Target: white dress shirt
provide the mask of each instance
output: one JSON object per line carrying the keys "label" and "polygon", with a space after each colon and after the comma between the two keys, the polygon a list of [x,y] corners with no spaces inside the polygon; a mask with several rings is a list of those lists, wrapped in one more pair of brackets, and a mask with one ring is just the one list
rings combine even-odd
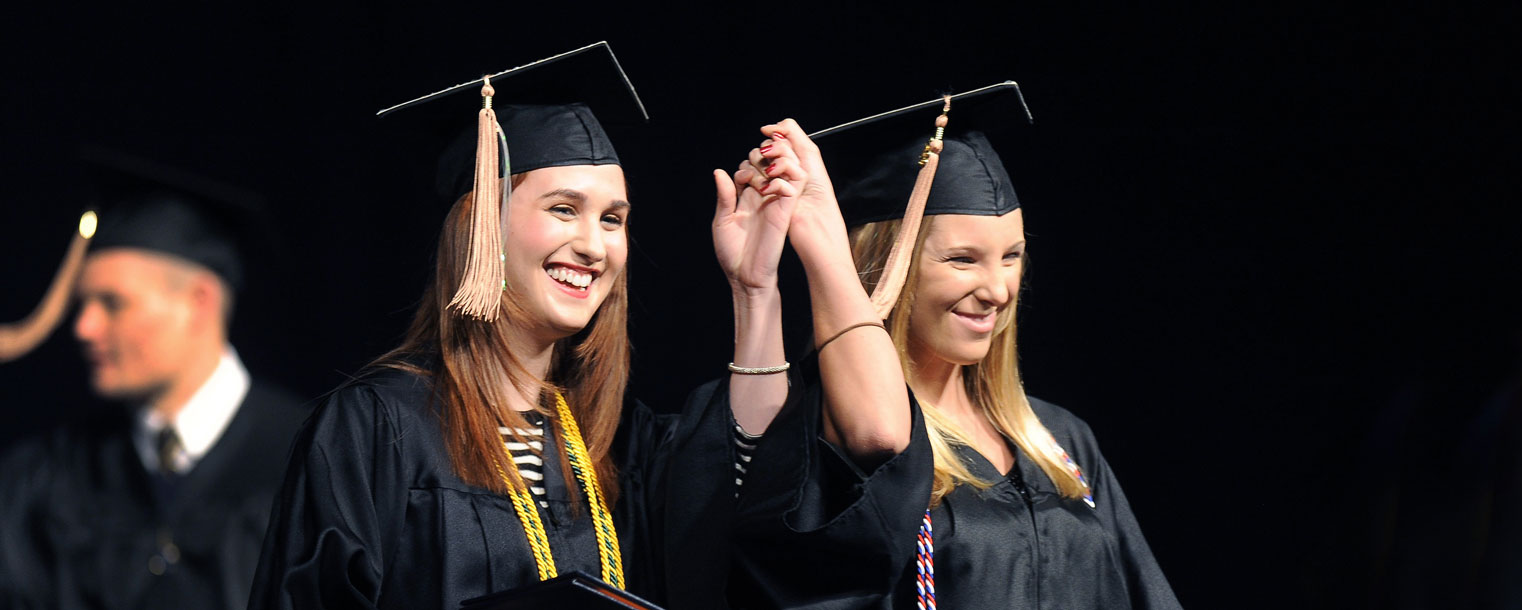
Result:
{"label": "white dress shirt", "polygon": [[151,408],[141,408],[134,431],[134,443],[146,468],[153,473],[161,468],[157,445],[158,434],[167,426],[172,426],[179,438],[181,447],[174,453],[170,466],[175,473],[186,474],[209,451],[225,431],[250,389],[250,377],[234,349],[229,344],[224,350],[218,365],[210,376],[170,421]]}

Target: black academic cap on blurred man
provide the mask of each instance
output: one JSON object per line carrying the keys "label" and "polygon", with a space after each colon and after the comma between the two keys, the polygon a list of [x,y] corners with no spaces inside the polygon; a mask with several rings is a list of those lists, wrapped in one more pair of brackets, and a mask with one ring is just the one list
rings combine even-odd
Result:
{"label": "black academic cap on blurred man", "polygon": [[[503,288],[500,215],[511,193],[510,175],[548,167],[618,164],[617,156],[599,119],[623,124],[647,121],[647,112],[607,42],[599,42],[438,91],[379,111],[378,117],[398,116],[397,120],[448,139],[446,145],[438,147],[437,195],[449,206],[471,192],[471,230],[464,274],[448,308],[463,317],[487,321],[496,320]],[[476,114],[475,128],[470,128],[469,115]]]}
{"label": "black academic cap on blurred man", "polygon": [[[928,143],[936,134],[936,120],[948,103],[944,97],[847,122],[810,135],[821,149],[848,226],[903,217]],[[985,133],[1000,135],[1032,120],[1017,83],[1010,80],[950,96],[942,150],[923,214],[1003,215],[1020,206],[1005,168]]]}
{"label": "black academic cap on blurred man", "polygon": [[168,254],[202,266],[216,274],[235,291],[242,289],[246,276],[242,256],[266,227],[262,201],[254,194],[196,173],[117,151],[91,148],[81,154],[90,176],[91,206],[99,212],[99,225],[90,250],[97,252],[113,248],[133,248]]}
{"label": "black academic cap on blurred man", "polygon": [[117,151],[91,147],[81,151],[80,160],[90,196],[77,231],[54,278],[39,305],[22,321],[0,324],[0,363],[21,357],[45,340],[61,321],[87,254],[117,248],[141,249],[169,255],[202,266],[219,276],[233,291],[241,288],[245,279],[242,252],[261,236],[269,235],[260,199],[251,193],[215,181],[204,176]]}
{"label": "black academic cap on blurred man", "polygon": [[885,320],[895,305],[906,277],[924,214],[1004,215],[1020,206],[1006,170],[984,132],[997,132],[1032,120],[1017,83],[1008,81],[873,115],[810,134],[820,149],[848,227],[878,221],[904,219],[870,296],[876,312]]}

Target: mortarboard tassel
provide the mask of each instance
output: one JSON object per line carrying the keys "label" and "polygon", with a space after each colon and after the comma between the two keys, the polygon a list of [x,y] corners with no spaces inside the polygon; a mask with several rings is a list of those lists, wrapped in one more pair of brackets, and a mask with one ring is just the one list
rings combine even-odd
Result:
{"label": "mortarboard tassel", "polygon": [[485,321],[494,321],[498,314],[504,279],[500,215],[506,197],[499,162],[499,151],[503,140],[492,104],[494,91],[489,78],[484,78],[482,90],[483,105],[478,115],[478,131],[475,170],[472,195],[473,208],[466,265],[461,283],[448,308],[463,316]]}
{"label": "mortarboard tassel", "polygon": [[81,217],[78,230],[70,244],[64,259],[41,303],[22,321],[10,324],[0,324],[0,363],[7,362],[24,356],[44,341],[57,326],[67,308],[76,279],[80,272],[90,239],[94,236],[98,221],[95,211],[86,211]]}
{"label": "mortarboard tassel", "polygon": [[879,318],[886,319],[896,303],[908,274],[912,251],[917,239],[935,173],[938,166],[939,154],[943,149],[943,138],[948,119],[951,97],[945,94],[942,114],[937,117],[935,135],[926,145],[919,162],[921,166],[916,179],[900,228],[899,233],[887,256],[883,270],[870,298]]}

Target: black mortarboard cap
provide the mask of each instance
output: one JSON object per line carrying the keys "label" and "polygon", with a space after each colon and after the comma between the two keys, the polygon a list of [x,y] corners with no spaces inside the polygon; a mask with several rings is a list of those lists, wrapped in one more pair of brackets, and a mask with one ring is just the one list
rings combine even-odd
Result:
{"label": "black mortarboard cap", "polygon": [[[599,120],[615,124],[641,123],[649,120],[645,108],[607,42],[599,42],[484,77],[495,89],[493,107],[506,141],[509,158],[502,166],[502,172],[518,173],[553,166],[618,164],[617,155]],[[416,120],[432,123],[427,127],[450,139],[439,153],[439,170],[436,191],[443,202],[450,204],[472,189],[476,152],[476,129],[471,117],[481,108],[482,79],[473,80],[377,112],[382,118],[412,108],[404,115],[425,115]]]}
{"label": "black mortarboard cap", "polygon": [[[936,130],[935,121],[946,101],[940,98],[867,117],[810,134],[820,146],[848,227],[902,217],[917,176],[922,152]],[[925,207],[925,214],[1003,215],[1019,207],[1019,202],[1003,164],[985,134],[999,132],[1032,119],[1018,85],[1011,80],[951,96],[948,124],[944,132],[943,148]]]}
{"label": "black mortarboard cap", "polygon": [[235,290],[242,288],[245,277],[241,254],[256,228],[261,226],[260,201],[255,195],[195,173],[120,152],[88,149],[81,156],[91,175],[92,207],[98,210],[98,226],[91,245],[92,252],[113,248],[137,248],[171,255],[206,267]]}

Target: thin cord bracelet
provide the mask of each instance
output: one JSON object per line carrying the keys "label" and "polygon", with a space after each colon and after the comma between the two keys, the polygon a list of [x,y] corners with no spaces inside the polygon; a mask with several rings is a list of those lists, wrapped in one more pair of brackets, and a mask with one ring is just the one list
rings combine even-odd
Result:
{"label": "thin cord bracelet", "polygon": [[840,331],[823,342],[819,344],[815,351],[820,353],[829,344],[849,332],[858,328],[871,326],[883,329],[886,333],[886,329],[883,323],[879,321],[870,321],[868,322],[863,322],[851,325]]}
{"label": "thin cord bracelet", "polygon": [[790,369],[790,363],[785,362],[781,365],[765,367],[745,367],[737,365],[733,362],[728,363],[728,370],[732,373],[744,375],[769,375],[784,372]]}

